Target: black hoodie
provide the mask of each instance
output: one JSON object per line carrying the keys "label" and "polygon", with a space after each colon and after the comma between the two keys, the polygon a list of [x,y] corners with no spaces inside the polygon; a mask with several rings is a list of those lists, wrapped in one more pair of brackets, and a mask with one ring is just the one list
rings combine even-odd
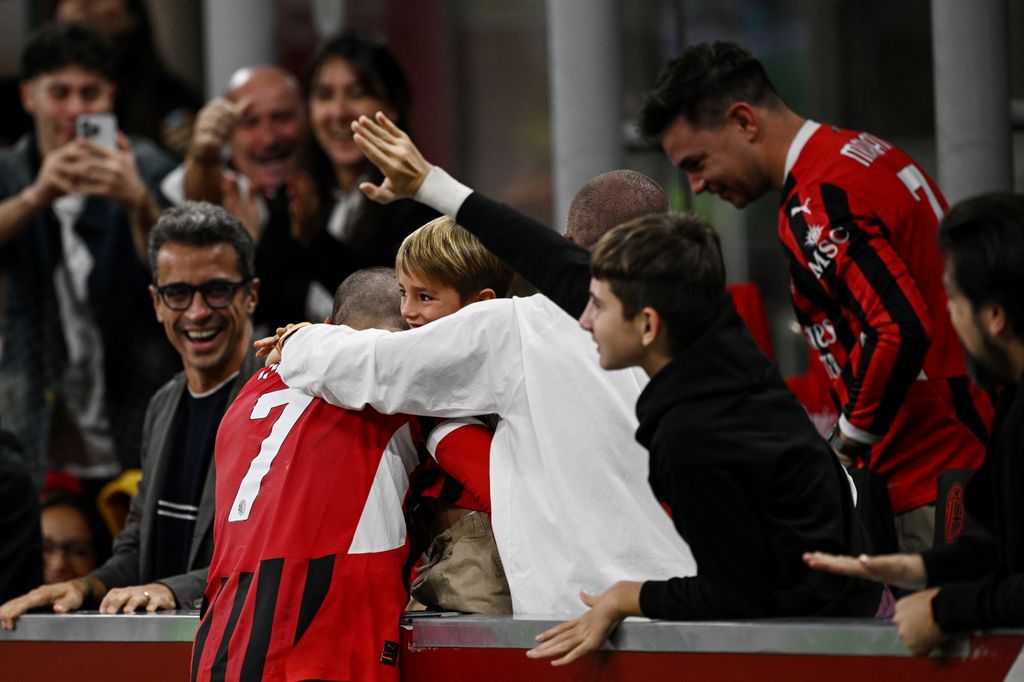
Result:
{"label": "black hoodie", "polygon": [[648,618],[695,619],[803,616],[873,616],[879,604],[882,586],[811,570],[801,561],[803,552],[815,550],[844,555],[862,552],[863,534],[854,512],[848,480],[839,463],[784,382],[776,366],[759,351],[729,299],[712,325],[652,379],[639,398],[637,440],[650,451],[650,483],[657,497],[670,507],[676,529],[691,547],[697,564],[697,576],[644,583],[640,598],[641,609]]}

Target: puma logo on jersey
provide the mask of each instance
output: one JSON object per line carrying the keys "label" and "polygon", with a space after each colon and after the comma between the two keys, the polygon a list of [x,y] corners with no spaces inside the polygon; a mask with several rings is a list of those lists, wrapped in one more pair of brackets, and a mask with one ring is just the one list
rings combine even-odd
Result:
{"label": "puma logo on jersey", "polygon": [[795,216],[799,213],[803,213],[807,215],[811,215],[810,205],[811,199],[809,196],[802,205],[795,206],[791,208],[790,213],[791,217]]}

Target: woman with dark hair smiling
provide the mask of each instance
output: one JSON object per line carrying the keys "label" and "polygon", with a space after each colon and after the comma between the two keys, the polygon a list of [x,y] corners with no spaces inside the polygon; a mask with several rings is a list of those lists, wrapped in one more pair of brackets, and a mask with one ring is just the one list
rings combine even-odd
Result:
{"label": "woman with dark hair smiling", "polygon": [[[309,253],[314,262],[313,279],[330,292],[350,271],[369,266],[393,266],[398,246],[407,235],[436,216],[434,212],[409,199],[383,206],[369,201],[357,187],[363,181],[379,182],[383,179],[352,138],[351,123],[360,116],[382,111],[400,126],[407,128],[412,95],[408,80],[393,54],[384,42],[365,33],[345,32],[327,40],[313,57],[307,70],[308,111],[310,132],[306,166],[312,177],[318,199],[319,224],[323,227]],[[323,299],[329,311],[330,296]]]}

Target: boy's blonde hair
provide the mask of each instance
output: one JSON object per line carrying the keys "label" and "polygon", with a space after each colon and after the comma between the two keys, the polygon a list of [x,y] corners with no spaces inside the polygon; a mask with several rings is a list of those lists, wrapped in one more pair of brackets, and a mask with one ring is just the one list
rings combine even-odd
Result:
{"label": "boy's blonde hair", "polygon": [[506,297],[514,274],[512,270],[483,246],[476,237],[454,222],[450,217],[442,216],[424,225],[405,238],[398,251],[396,259],[396,270],[425,278],[455,288],[463,302],[485,288],[493,289],[497,297]]}

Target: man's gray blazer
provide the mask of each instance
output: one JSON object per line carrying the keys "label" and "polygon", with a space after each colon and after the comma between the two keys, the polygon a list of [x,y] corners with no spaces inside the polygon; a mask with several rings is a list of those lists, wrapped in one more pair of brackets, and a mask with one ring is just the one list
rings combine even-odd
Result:
{"label": "man's gray blazer", "polygon": [[[112,557],[90,574],[110,589],[159,581],[173,591],[179,609],[199,609],[206,586],[207,572],[213,553],[213,524],[215,484],[214,457],[211,457],[203,489],[188,558],[188,573],[166,577],[153,575],[155,550],[153,534],[157,503],[171,458],[169,447],[174,438],[171,432],[186,384],[184,372],[178,374],[157,391],[149,402],[143,427],[141,461],[143,475],[131,504],[125,527],[114,540]],[[234,400],[240,389],[262,365],[251,350],[243,363],[240,373],[232,382],[227,405]]]}

